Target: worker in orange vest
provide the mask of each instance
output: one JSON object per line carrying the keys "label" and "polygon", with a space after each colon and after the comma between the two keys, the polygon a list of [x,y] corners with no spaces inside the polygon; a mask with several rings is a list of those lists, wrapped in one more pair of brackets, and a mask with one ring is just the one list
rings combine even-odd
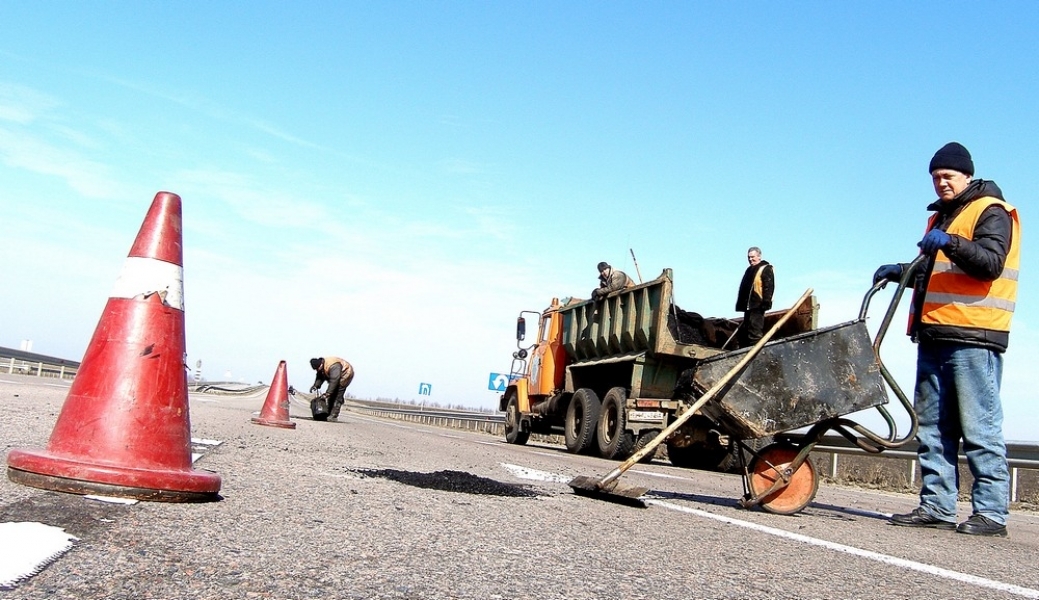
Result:
{"label": "worker in orange vest", "polygon": [[[915,409],[919,417],[918,454],[922,477],[919,507],[908,513],[891,516],[894,525],[947,529],[966,534],[1006,537],[1010,480],[1002,428],[1003,416],[999,393],[1005,352],[1016,302],[1021,241],[1020,224],[1017,209],[1006,202],[999,187],[992,181],[973,179],[974,165],[970,153],[960,143],[950,142],[937,151],[928,167],[938,199],[927,208],[933,211],[919,246],[928,260],[909,275],[915,283],[908,334],[918,345]],[[957,525],[956,511],[959,483],[957,459],[960,439],[974,480],[971,492],[973,515]],[[879,267],[873,280],[900,280],[908,265],[894,264]]]}

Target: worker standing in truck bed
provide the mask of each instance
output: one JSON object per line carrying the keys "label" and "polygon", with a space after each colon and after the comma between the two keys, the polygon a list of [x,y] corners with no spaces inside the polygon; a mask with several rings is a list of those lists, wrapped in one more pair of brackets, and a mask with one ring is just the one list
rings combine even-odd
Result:
{"label": "worker standing in truck bed", "polygon": [[740,348],[753,345],[762,338],[764,330],[764,313],[771,309],[774,290],[774,273],[772,265],[763,259],[760,248],[755,246],[748,249],[747,259],[749,263],[740,285],[736,306],[736,310],[744,312],[743,322],[739,329],[738,338]]}

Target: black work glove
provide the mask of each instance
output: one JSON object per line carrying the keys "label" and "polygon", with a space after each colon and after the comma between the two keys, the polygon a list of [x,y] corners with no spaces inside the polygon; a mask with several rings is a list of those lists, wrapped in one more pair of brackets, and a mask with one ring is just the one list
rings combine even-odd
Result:
{"label": "black work glove", "polygon": [[883,280],[894,282],[898,282],[902,276],[902,266],[898,264],[891,264],[887,265],[884,265],[878,268],[874,275],[873,280],[874,285]]}

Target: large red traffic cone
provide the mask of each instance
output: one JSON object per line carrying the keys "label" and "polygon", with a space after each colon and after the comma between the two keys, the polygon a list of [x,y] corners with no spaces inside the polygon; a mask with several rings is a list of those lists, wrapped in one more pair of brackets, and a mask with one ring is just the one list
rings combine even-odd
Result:
{"label": "large red traffic cone", "polygon": [[253,423],[269,426],[294,429],[297,424],[289,420],[289,406],[286,370],[286,363],[283,359],[279,364],[259,417],[255,417],[251,419]]}
{"label": "large red traffic cone", "polygon": [[8,479],[20,484],[68,493],[113,495],[146,500],[180,502],[215,500],[222,483],[219,474],[192,470],[190,428],[185,359],[181,217],[181,198],[173,193],[159,192],[153,201],[91,339],[45,450],[12,449],[8,456]]}

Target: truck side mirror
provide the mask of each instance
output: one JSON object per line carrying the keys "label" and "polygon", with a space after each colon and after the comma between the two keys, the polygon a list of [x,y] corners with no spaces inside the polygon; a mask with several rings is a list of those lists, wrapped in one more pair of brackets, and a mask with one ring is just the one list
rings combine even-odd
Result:
{"label": "truck side mirror", "polygon": [[520,342],[525,339],[525,320],[522,316],[517,319],[517,341]]}

